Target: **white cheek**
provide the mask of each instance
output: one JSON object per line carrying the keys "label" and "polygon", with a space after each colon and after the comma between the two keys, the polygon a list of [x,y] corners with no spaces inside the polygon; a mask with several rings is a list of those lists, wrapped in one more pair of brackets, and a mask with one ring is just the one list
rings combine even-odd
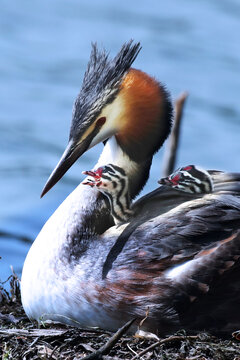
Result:
{"label": "white cheek", "polygon": [[109,127],[107,123],[106,127],[104,123],[100,131],[94,138],[90,144],[89,149],[102,142],[112,136],[116,133],[116,129],[110,128]]}
{"label": "white cheek", "polygon": [[117,133],[120,127],[123,115],[124,108],[124,104],[121,95],[118,95],[115,100],[104,108],[98,117],[99,118],[105,117],[106,121],[99,132],[92,141],[89,147],[90,148],[103,141],[115,134]]}

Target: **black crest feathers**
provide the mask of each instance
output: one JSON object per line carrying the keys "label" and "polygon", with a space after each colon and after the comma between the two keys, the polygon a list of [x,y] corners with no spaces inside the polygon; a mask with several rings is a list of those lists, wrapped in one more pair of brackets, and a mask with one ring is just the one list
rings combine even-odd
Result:
{"label": "black crest feathers", "polygon": [[70,137],[72,137],[80,125],[83,126],[86,121],[86,126],[100,113],[102,108],[108,103],[112,102],[119,90],[119,88],[124,76],[131,66],[141,49],[140,43],[134,43],[132,39],[124,44],[117,55],[113,59],[109,59],[108,53],[103,49],[99,49],[96,43],[92,45],[92,49],[89,62],[84,76],[81,90],[75,102],[73,110],[73,118],[70,133]]}

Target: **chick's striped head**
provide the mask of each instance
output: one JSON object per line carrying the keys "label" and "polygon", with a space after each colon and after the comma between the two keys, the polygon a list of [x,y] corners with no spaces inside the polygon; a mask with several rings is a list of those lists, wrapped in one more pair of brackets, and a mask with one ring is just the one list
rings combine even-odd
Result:
{"label": "chick's striped head", "polygon": [[209,193],[213,191],[213,183],[210,174],[205,170],[201,168],[194,165],[190,165],[179,168],[174,172],[167,177],[163,178],[158,181],[160,184],[169,186],[177,190],[193,194]]}
{"label": "chick's striped head", "polygon": [[82,184],[97,188],[100,192],[108,198],[110,206],[111,213],[114,219],[116,224],[121,223],[128,220],[132,213],[130,209],[130,202],[128,184],[128,178],[125,172],[122,168],[112,164],[109,164],[98,168],[98,169],[90,171],[85,171],[82,173],[88,176],[86,180]]}

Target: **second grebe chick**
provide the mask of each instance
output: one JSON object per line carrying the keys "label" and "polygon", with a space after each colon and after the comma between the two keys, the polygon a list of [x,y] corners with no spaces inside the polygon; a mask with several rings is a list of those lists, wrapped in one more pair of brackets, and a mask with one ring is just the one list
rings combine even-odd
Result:
{"label": "second grebe chick", "polygon": [[96,170],[90,171],[83,171],[83,174],[90,176],[81,184],[92,186],[90,187],[95,187],[103,194],[108,198],[110,205],[111,214],[114,218],[115,224],[120,224],[127,221],[132,216],[133,212],[130,208],[130,202],[129,187],[128,178],[123,168],[112,164],[109,164],[104,166],[100,167]]}
{"label": "second grebe chick", "polygon": [[178,190],[189,193],[194,194],[211,193],[213,190],[213,182],[209,173],[205,170],[201,168],[194,165],[190,165],[179,168],[174,172],[167,177],[163,178],[158,181],[159,184],[166,185]]}

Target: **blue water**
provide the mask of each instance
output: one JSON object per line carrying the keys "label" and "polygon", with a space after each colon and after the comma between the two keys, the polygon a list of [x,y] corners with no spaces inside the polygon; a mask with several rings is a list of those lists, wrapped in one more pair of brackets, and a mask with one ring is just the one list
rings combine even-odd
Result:
{"label": "blue water", "polygon": [[[162,80],[170,90],[174,99],[185,89],[190,94],[186,107],[177,166],[192,163],[207,167],[239,172],[240,134],[240,47],[239,43],[240,25],[240,0],[192,1],[188,0],[164,2],[158,0],[142,2],[135,0],[117,2],[113,1],[45,0],[2,0],[0,14],[0,202],[0,279],[5,279],[11,273],[10,264],[20,275],[23,262],[30,245],[49,216],[82,179],[81,171],[94,164],[101,149],[101,145],[85,154],[53,189],[41,201],[39,195],[48,176],[56,164],[67,142],[73,101],[78,92],[89,55],[92,42],[96,41],[105,46],[114,55],[119,49],[122,43],[131,38],[141,42],[143,48],[134,65]],[[156,182],[160,175],[163,151],[159,151],[154,162],[150,181],[143,192],[147,192],[156,187]]]}

